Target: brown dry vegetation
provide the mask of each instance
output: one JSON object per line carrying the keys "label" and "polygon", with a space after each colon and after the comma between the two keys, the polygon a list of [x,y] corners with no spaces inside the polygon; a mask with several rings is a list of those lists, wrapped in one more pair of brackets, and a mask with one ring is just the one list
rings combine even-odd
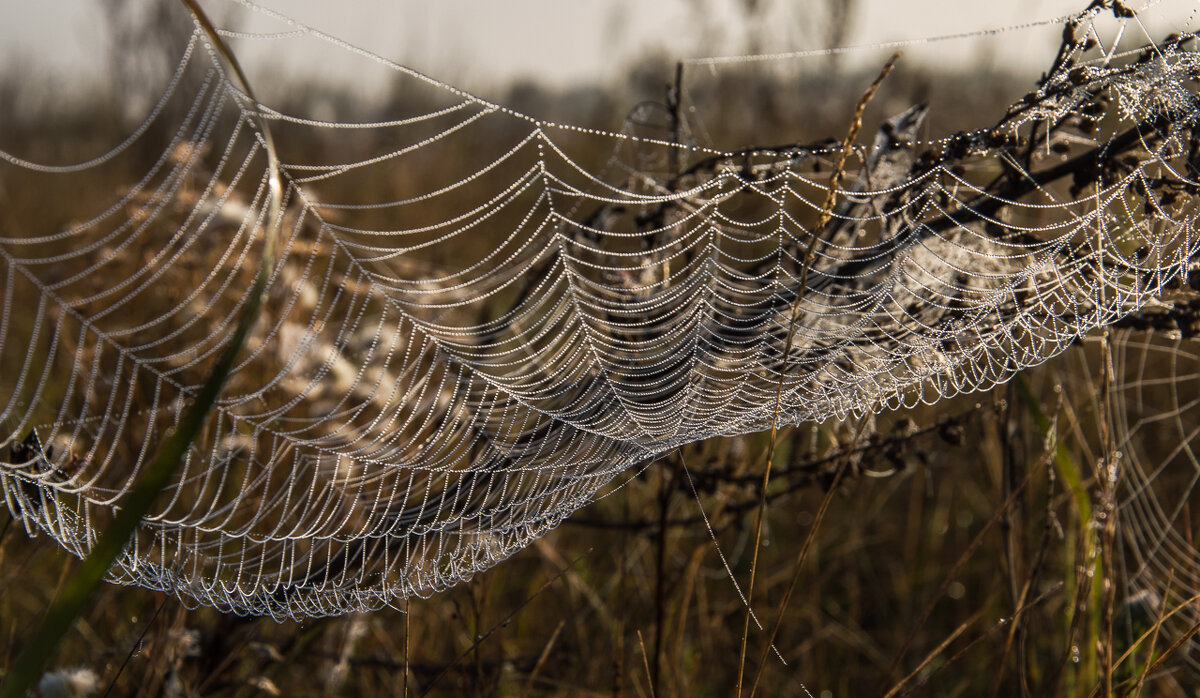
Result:
{"label": "brown dry vegetation", "polygon": [[[992,391],[902,413],[886,413],[866,424],[829,422],[784,430],[775,456],[752,606],[768,632],[780,618],[774,642],[786,665],[766,645],[767,632],[750,633],[744,696],[755,683],[759,695],[1087,696],[1102,693],[1108,681],[1118,695],[1191,696],[1198,675],[1183,662],[1186,646],[1156,664],[1197,618],[1195,607],[1155,637],[1139,638],[1169,606],[1131,597],[1126,579],[1137,558],[1113,505],[1128,492],[1114,492],[1095,471],[1106,446],[1105,384],[1148,386],[1153,379],[1196,371],[1157,359],[1101,380],[1098,343],[1089,343]],[[738,589],[749,576],[765,434],[697,443],[629,475],[547,537],[466,585],[381,612],[297,623],[227,616],[144,590],[104,586],[61,648],[56,665],[92,667],[111,695],[449,695],[724,696],[736,692],[744,608]],[[842,131],[857,93],[816,110],[779,84],[727,75],[692,88],[692,100],[733,105],[705,123],[716,145],[812,141]],[[31,539],[5,514],[0,537],[0,622],[6,666],[49,605],[75,561],[44,538]],[[901,73],[885,86],[871,120],[928,97],[934,101],[934,130],[947,133],[976,114],[999,114],[1020,90],[1017,77],[992,81],[1014,87],[980,94],[968,79]],[[49,124],[2,114],[4,137],[38,160],[95,149],[120,132],[121,116],[99,103],[78,119]],[[630,95],[550,94],[525,86],[506,103],[528,113],[611,127]],[[39,200],[36,177],[6,168],[0,176],[0,226],[60,228],[71,221],[60,202]],[[1200,413],[1182,412],[1179,431],[1138,432],[1146,461],[1186,468],[1166,445],[1200,426]],[[668,71],[643,70],[629,80],[640,98],[660,99]],[[659,110],[642,108],[631,127],[659,138],[669,129]],[[1166,492],[1191,486],[1190,471],[1180,470],[1154,480]],[[112,182],[80,182],[84,199],[111,200]],[[1195,354],[1194,344],[1155,339],[1170,348],[1155,357]],[[1185,510],[1180,533],[1190,541],[1196,520]],[[1138,397],[1171,409],[1171,394]],[[828,81],[812,89],[841,96]],[[1159,572],[1159,589],[1173,582]]]}
{"label": "brown dry vegetation", "polygon": [[[788,663],[766,656],[763,632],[751,635],[748,677],[761,676],[759,695],[885,695],[1022,695],[1091,695],[1102,679],[1103,583],[1116,584],[1114,653],[1134,652],[1111,673],[1121,696],[1185,629],[1174,623],[1156,642],[1135,642],[1160,609],[1126,597],[1122,566],[1104,573],[1096,515],[1104,496],[1093,472],[1098,403],[1080,372],[1083,349],[1024,376],[1033,400],[1023,401],[1016,385],[907,414],[880,416],[873,438],[847,457],[852,427],[833,423],[796,429],[783,438],[771,489],[754,607],[769,625],[795,573],[796,593],[785,610],[775,644]],[[115,695],[651,695],[725,695],[733,691],[744,608],[721,558],[743,586],[748,573],[757,481],[752,471],[767,440],[762,436],[705,442],[649,467],[610,496],[579,512],[552,535],[469,583],[427,600],[413,599],[403,609],[298,623],[226,616],[209,609],[187,610],[175,599],[137,589],[104,586],[59,652],[58,666],[91,666]],[[8,523],[4,531],[0,610],[9,658],[47,606],[73,561],[57,547]],[[1082,469],[1075,493],[1068,467],[1048,456],[1037,410],[1055,411],[1057,383],[1066,394],[1058,421],[1059,444]],[[1175,660],[1150,674],[1143,695],[1190,696],[1194,670]],[[796,554],[810,535],[813,544],[797,575]],[[827,496],[831,505],[818,531],[814,516]],[[835,489],[828,490],[840,467],[848,468]],[[703,523],[706,514],[720,551]]]}

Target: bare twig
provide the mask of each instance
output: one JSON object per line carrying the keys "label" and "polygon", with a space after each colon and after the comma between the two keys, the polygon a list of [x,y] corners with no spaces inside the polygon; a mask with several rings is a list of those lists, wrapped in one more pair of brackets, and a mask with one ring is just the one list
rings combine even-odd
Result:
{"label": "bare twig", "polygon": [[408,687],[410,675],[410,642],[411,620],[411,605],[408,597],[405,598],[404,619],[405,617],[404,628],[402,678],[402,698],[407,698],[408,694]]}

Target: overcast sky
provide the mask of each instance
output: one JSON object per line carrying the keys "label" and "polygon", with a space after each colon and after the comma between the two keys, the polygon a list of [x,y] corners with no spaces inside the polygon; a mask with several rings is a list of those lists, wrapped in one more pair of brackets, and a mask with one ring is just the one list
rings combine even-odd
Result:
{"label": "overcast sky", "polygon": [[[735,0],[349,0],[266,0],[262,3],[319,29],[448,82],[486,93],[520,77],[561,85],[614,79],[629,62],[650,51],[677,58],[745,52],[752,41],[765,51],[822,49],[825,40],[821,28],[825,0],[760,0],[774,11],[761,25],[747,26],[733,9]],[[96,0],[47,0],[43,2],[0,1],[0,61],[36,75],[51,76],[65,72],[101,81],[107,44]],[[1088,4],[1083,0],[858,0],[845,44],[856,45],[985,30],[1059,17]],[[907,60],[935,60],[964,65],[982,57],[1032,69],[1045,65],[1060,29],[1044,28],[909,49]],[[246,50],[248,64],[271,61],[299,74],[321,72],[337,80],[356,80],[354,63],[313,49],[285,56],[266,48]],[[1154,33],[1184,25],[1200,6],[1200,0],[1127,0]],[[203,0],[215,19],[236,18],[242,28],[268,31],[272,24],[248,11],[236,12],[228,0]]]}

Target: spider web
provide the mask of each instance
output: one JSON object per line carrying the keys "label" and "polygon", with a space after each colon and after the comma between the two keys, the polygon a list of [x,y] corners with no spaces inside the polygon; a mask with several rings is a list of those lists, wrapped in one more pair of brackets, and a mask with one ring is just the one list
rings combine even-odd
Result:
{"label": "spider web", "polygon": [[1061,21],[1077,35],[1028,97],[974,130],[932,140],[917,139],[928,108],[919,104],[885,122],[871,148],[854,149],[828,225],[817,228],[841,146],[826,143],[729,152],[544,121],[478,98],[262,9],[279,27],[271,36],[225,31],[227,39],[279,42],[281,50],[331,43],[391,77],[409,112],[366,124],[322,121],[255,104],[238,88],[203,33],[197,29],[161,99],[128,140],[95,159],[68,166],[39,164],[6,151],[0,157],[65,210],[0,237],[0,433],[5,438],[0,483],[13,516],[83,556],[197,391],[236,324],[261,259],[269,173],[257,113],[270,123],[286,186],[282,249],[260,322],[187,460],[110,574],[111,581],[154,588],[228,611],[300,618],[376,608],[403,597],[437,593],[519,550],[596,497],[613,478],[684,443],[769,429],[777,409],[781,424],[836,419],[986,389],[1161,298],[1192,270],[1196,255],[1197,101],[1189,82],[1200,74],[1200,58],[1183,39],[1135,42],[1136,17],[1095,47],[1100,7]]}
{"label": "spider web", "polygon": [[[1113,362],[1119,369],[1113,392],[1111,425],[1115,440],[1114,460],[1120,471],[1119,531],[1125,540],[1122,576],[1128,590],[1118,627],[1128,643],[1163,612],[1170,614],[1163,623],[1178,636],[1197,621],[1196,586],[1200,578],[1194,534],[1196,517],[1190,502],[1200,471],[1195,445],[1200,428],[1197,383],[1200,379],[1200,346],[1177,333],[1151,333],[1121,330],[1115,336]],[[1188,658],[1194,668],[1198,664],[1194,648],[1189,647]],[[1188,313],[1195,316],[1194,300]]]}

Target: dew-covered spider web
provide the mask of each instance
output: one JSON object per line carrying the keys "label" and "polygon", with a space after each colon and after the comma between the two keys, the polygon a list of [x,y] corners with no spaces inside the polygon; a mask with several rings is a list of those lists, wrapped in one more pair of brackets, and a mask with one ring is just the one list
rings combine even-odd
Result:
{"label": "dew-covered spider web", "polygon": [[[1118,2],[1057,21],[1067,40],[1041,80],[1005,112],[979,115],[974,130],[929,134],[924,103],[897,112],[845,154],[836,140],[732,151],[544,121],[484,100],[257,7],[271,32],[224,32],[234,48],[264,41],[276,55],[330,45],[386,76],[408,111],[377,122],[324,121],[251,100],[198,27],[165,92],[126,141],[83,163],[55,164],[8,144],[0,168],[64,207],[0,232],[0,428],[3,494],[14,517],[84,555],[196,394],[239,319],[263,256],[270,174],[261,114],[277,148],[285,191],[278,257],[260,318],[200,437],[109,577],[229,611],[299,618],[381,607],[399,598],[436,593],[506,558],[598,496],[613,479],[685,443],[804,422],[909,406],[985,389],[1062,352],[1091,331],[1132,317],[1197,278],[1197,193],[1200,189],[1199,55],[1186,25],[1173,36],[1153,36]],[[1157,427],[1159,417],[1129,414],[1129,434]],[[831,209],[825,205],[836,163],[847,162]],[[1180,339],[1171,356],[1196,358],[1197,348]]]}
{"label": "dew-covered spider web", "polygon": [[[1196,440],[1200,437],[1200,344],[1193,338],[1200,327],[1200,306],[1193,298],[1174,309],[1189,330],[1190,339],[1177,332],[1140,332],[1123,329],[1114,334],[1112,361],[1117,370],[1112,397],[1111,429],[1114,436],[1113,475],[1119,482],[1119,529],[1125,553],[1120,574],[1128,591],[1117,628],[1126,635],[1121,641],[1128,642],[1162,614],[1166,617],[1163,624],[1179,637],[1200,619],[1200,608],[1195,597],[1200,578],[1200,558],[1195,539],[1197,514],[1192,503],[1200,471]],[[1187,654],[1194,669],[1198,666],[1194,649]]]}

